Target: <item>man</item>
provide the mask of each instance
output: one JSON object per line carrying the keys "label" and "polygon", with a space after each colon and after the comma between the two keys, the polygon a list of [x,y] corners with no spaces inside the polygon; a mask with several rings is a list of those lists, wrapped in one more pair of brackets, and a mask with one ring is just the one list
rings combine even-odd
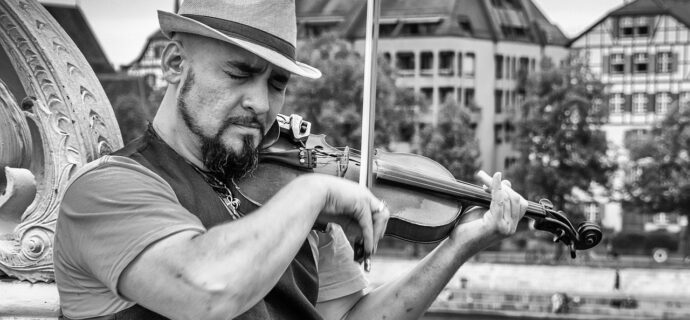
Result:
{"label": "man", "polygon": [[295,28],[294,0],[185,0],[178,14],[158,12],[162,32],[171,39],[163,51],[162,69],[169,86],[149,132],[116,153],[91,162],[74,176],[62,202],[56,229],[55,256],[56,277],[64,316],[71,319],[95,318],[136,319],[172,318],[180,319],[418,319],[464,261],[483,248],[513,233],[526,208],[524,200],[495,174],[492,183],[492,202],[490,210],[474,210],[478,218],[458,225],[449,238],[405,276],[367,293],[366,283],[341,228],[314,231],[314,225],[339,224],[362,239],[366,255],[375,252],[377,242],[383,235],[389,214],[382,202],[362,187],[339,178],[317,175],[298,177],[257,210],[245,216],[236,210],[237,199],[233,198],[233,179],[240,179],[254,168],[263,137],[283,105],[286,86],[291,74],[318,79],[320,71],[294,60]]}

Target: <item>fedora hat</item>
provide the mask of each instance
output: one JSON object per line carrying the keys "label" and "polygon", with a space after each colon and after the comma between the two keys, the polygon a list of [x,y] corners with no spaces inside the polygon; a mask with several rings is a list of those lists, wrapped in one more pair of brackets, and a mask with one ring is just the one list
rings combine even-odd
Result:
{"label": "fedora hat", "polygon": [[314,79],[318,78],[322,75],[318,69],[297,61],[295,57],[296,31],[295,0],[184,0],[177,14],[158,10],[158,17],[162,33],[170,39],[175,32],[189,33],[207,37],[233,44],[251,52],[273,64],[294,74]]}

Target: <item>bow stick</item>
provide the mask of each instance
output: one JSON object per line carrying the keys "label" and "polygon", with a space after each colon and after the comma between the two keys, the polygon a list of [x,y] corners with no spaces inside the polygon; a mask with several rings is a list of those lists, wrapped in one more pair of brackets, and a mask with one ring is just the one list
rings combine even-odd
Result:
{"label": "bow stick", "polygon": [[[377,76],[377,58],[378,24],[381,0],[367,0],[367,7],[366,31],[365,46],[365,63],[363,93],[363,109],[360,174],[359,179],[359,183],[368,188],[372,188],[372,169],[374,148],[373,147],[373,137],[375,122],[375,108]],[[365,257],[364,264],[364,269],[368,272],[370,269],[370,261],[369,257]]]}

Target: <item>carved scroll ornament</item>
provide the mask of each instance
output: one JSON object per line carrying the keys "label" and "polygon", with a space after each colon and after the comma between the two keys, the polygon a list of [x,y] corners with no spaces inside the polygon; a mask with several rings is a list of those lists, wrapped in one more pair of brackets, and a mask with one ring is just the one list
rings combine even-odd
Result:
{"label": "carved scroll ornament", "polygon": [[59,205],[70,176],[83,165],[122,146],[122,139],[111,107],[101,86],[86,60],[73,42],[44,8],[36,0],[1,0],[0,5],[0,45],[10,60],[0,64],[11,64],[27,97],[14,97],[0,79],[0,256],[0,273],[32,282],[53,280],[52,252],[54,231]]}

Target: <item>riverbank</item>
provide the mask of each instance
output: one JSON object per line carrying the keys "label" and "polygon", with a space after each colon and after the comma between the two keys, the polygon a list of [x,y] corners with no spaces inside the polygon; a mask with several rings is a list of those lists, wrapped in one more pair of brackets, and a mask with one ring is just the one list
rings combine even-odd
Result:
{"label": "riverbank", "polygon": [[[690,319],[690,270],[649,268],[618,268],[618,289],[616,289],[616,268],[596,267],[504,264],[469,262],[460,269],[434,303],[427,319],[464,319],[654,319]],[[373,261],[372,270],[368,275],[371,285],[375,286],[393,279],[409,270],[416,264],[415,260],[384,258],[379,258]],[[458,317],[448,317],[449,313]]]}

